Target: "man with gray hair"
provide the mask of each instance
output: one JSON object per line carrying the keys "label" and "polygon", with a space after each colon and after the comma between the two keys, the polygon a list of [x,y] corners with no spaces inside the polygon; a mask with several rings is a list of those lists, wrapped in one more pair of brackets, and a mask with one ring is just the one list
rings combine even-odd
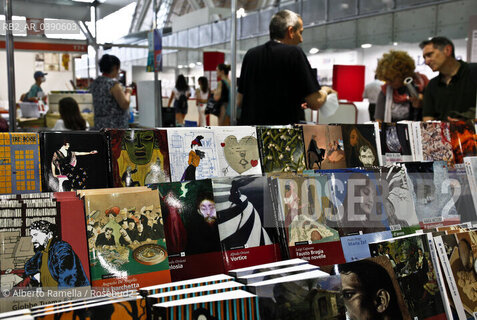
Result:
{"label": "man with gray hair", "polygon": [[283,10],[273,16],[269,27],[271,40],[264,44],[251,49],[246,54],[243,60],[238,89],[237,105],[241,108],[241,116],[239,123],[245,125],[264,125],[271,124],[280,125],[296,123],[304,118],[302,106],[306,104],[310,109],[318,110],[326,101],[327,95],[332,92],[331,88],[321,87],[318,82],[316,73],[314,73],[302,49],[298,46],[303,40],[303,21],[299,15],[289,10]]}

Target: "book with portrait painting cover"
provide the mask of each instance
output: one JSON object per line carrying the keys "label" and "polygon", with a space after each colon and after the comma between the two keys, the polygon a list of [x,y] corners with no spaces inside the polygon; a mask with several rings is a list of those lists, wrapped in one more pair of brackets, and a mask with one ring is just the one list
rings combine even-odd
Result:
{"label": "book with portrait painting cover", "polygon": [[368,167],[380,165],[380,158],[381,156],[378,144],[379,140],[379,134],[376,133],[376,128],[374,124],[341,124],[344,149],[346,160],[346,164],[348,168],[361,167]]}
{"label": "book with portrait painting cover", "polygon": [[109,153],[107,143],[103,134],[98,132],[42,132],[40,135],[43,184],[43,191],[52,191],[57,192],[86,189],[105,188],[109,186],[108,168],[109,158]]}
{"label": "book with portrait painting cover", "polygon": [[343,319],[346,317],[344,304],[340,290],[341,285],[340,276],[336,275],[332,276],[320,270],[315,270],[292,275],[273,278],[259,282],[248,284],[247,289],[258,296],[259,302],[260,319],[264,320],[281,319]]}
{"label": "book with portrait painting cover", "polygon": [[0,194],[20,194],[36,192],[40,192],[42,189],[39,134],[35,133],[12,133],[2,132],[0,135]]}
{"label": "book with portrait painting cover", "polygon": [[456,199],[453,195],[461,192],[456,186],[460,185],[454,181],[456,179],[451,179],[446,161],[435,161],[433,162],[410,162],[404,163],[406,170],[412,197],[414,203],[415,209],[421,228],[426,229],[447,225],[460,223],[461,219],[456,208]]}
{"label": "book with portrait painting cover", "polygon": [[338,229],[330,226],[327,219],[331,212],[332,208],[332,204],[330,200],[330,184],[326,176],[309,176],[279,177],[276,179],[278,187],[277,200],[279,206],[283,230],[290,257],[303,259],[314,265],[329,265],[343,263],[345,262],[340,241]]}
{"label": "book with portrait painting cover", "polygon": [[257,134],[256,129],[251,126],[221,126],[219,127],[211,127],[211,130],[214,132],[219,164],[219,177],[231,177],[239,175],[246,175],[261,174],[262,172],[258,147]]}
{"label": "book with portrait painting cover", "polygon": [[342,133],[340,125],[301,125],[303,129],[304,140],[307,169],[311,170],[322,169],[335,169],[346,168],[346,161],[345,157]]}
{"label": "book with portrait painting cover", "polygon": [[88,246],[92,286],[97,287],[128,290],[134,290],[144,286],[170,282],[168,256],[159,196],[156,190],[129,192],[129,188],[118,188],[107,193],[91,193],[84,196],[87,227]]}
{"label": "book with portrait painting cover", "polygon": [[172,280],[177,281],[218,274],[225,272],[219,233],[218,222],[211,179],[191,181],[164,183],[157,185],[156,193],[160,196],[166,241],[169,254],[169,262]]}
{"label": "book with portrait painting cover", "polygon": [[381,146],[381,150],[383,158],[383,165],[387,165],[399,162],[413,161],[413,158],[411,146],[411,138],[408,125],[403,123],[382,123],[381,126],[380,138]]}
{"label": "book with portrait painting cover", "polygon": [[[55,297],[51,295],[40,296],[36,295],[30,296],[26,295],[22,296],[21,292],[38,290],[54,292],[59,290],[68,291],[86,292],[90,287],[90,276],[83,204],[79,199],[73,199],[58,201],[51,198],[32,199],[13,199],[0,201],[0,247],[2,254],[0,258],[1,278],[0,282],[4,299],[0,305],[1,312],[44,304],[49,301],[64,300],[70,297],[67,293],[63,296]],[[45,268],[41,268],[41,261],[49,261]]]}
{"label": "book with portrait painting cover", "polygon": [[219,158],[217,154],[217,145],[214,133],[211,129],[203,128],[168,128],[167,135],[169,151],[169,156],[171,167],[171,182],[178,182],[189,181],[212,178],[220,176]]}
{"label": "book with portrait painting cover", "polygon": [[452,300],[452,307],[459,317],[459,319],[473,319],[477,308],[477,301],[475,291],[475,283],[477,282],[475,258],[477,254],[477,233],[474,231],[463,232],[445,235],[435,237],[434,239],[441,263],[442,267]]}
{"label": "book with portrait painting cover", "polygon": [[107,129],[106,132],[108,139],[111,156],[110,165],[109,169],[111,173],[111,185],[114,187],[124,187],[143,186],[155,183],[170,182],[170,171],[168,147],[166,130],[161,130],[157,129],[151,130],[133,130]]}
{"label": "book with portrait painting cover", "polygon": [[281,261],[280,244],[278,229],[279,223],[272,201],[272,196],[267,177],[259,175],[249,175],[232,177],[214,178],[212,182],[221,246],[226,271],[261,264]]}
{"label": "book with portrait painting cover", "polygon": [[432,239],[432,234],[415,234],[377,242],[369,244],[370,253],[373,257],[380,256],[388,258],[394,270],[401,290],[407,305],[410,314],[413,319],[447,319],[446,315],[447,311],[444,302],[447,296],[443,284],[443,280],[441,270]]}
{"label": "book with portrait painting cover", "polygon": [[450,131],[452,148],[454,159],[456,164],[460,164],[464,163],[464,157],[475,156],[477,155],[477,145],[475,127],[473,121],[470,120],[466,121],[450,121]]}
{"label": "book with portrait painting cover", "polygon": [[306,169],[305,158],[305,152],[303,140],[303,129],[299,126],[258,126],[256,129],[257,131],[262,168],[264,173],[281,172],[301,172]]}

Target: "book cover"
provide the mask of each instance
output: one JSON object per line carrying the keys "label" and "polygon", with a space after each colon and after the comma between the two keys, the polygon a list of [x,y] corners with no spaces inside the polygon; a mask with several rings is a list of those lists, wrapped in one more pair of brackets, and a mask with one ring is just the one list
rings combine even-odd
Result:
{"label": "book cover", "polygon": [[373,124],[362,124],[358,125],[346,124],[341,124],[343,140],[347,168],[360,167],[364,167],[379,166],[379,156],[377,152],[376,137],[377,139],[375,128]]}
{"label": "book cover", "polygon": [[469,120],[470,121],[450,121],[450,131],[452,148],[454,159],[456,164],[461,164],[464,162],[463,158],[469,156],[477,156],[477,148],[475,127],[473,121]]}
{"label": "book cover", "polygon": [[103,188],[108,187],[108,148],[105,137],[101,133],[95,132],[41,132],[41,156],[43,181],[43,191],[69,191],[73,190]]}
{"label": "book cover", "polygon": [[217,145],[217,150],[220,172],[219,177],[230,177],[240,175],[247,175],[260,174],[262,173],[259,153],[256,129],[250,126],[231,126],[227,127],[222,126],[218,127],[212,127]]}
{"label": "book cover", "polygon": [[158,129],[150,130],[129,130],[109,129],[105,132],[108,137],[111,153],[111,158],[110,167],[112,178],[112,187],[121,187],[144,186],[154,183],[170,182],[170,169],[167,136],[167,131]]}
{"label": "book cover", "polygon": [[189,128],[185,129],[181,128],[177,129],[171,128],[167,130],[169,153],[171,167],[171,181],[175,182],[179,182],[204,179],[216,177],[220,176],[219,169],[219,160],[218,160],[215,137],[213,131],[209,129],[195,129]]}
{"label": "book cover", "polygon": [[243,268],[231,270],[229,272],[230,275],[236,278],[249,275],[255,273],[263,272],[268,271],[295,266],[309,263],[305,260],[301,259],[288,259],[272,263],[264,264]]}
{"label": "book cover", "polygon": [[381,132],[380,136],[382,153],[384,162],[383,165],[392,164],[396,162],[412,161],[413,159],[411,148],[411,140],[407,125],[400,123],[381,123]]}
{"label": "book cover", "polygon": [[442,187],[447,187],[452,195],[454,201],[457,214],[460,218],[461,222],[468,222],[476,220],[477,214],[476,208],[473,201],[473,196],[471,190],[470,184],[465,168],[459,167],[460,168],[448,168],[449,178],[449,186],[445,185]]}
{"label": "book cover", "polygon": [[[346,315],[343,300],[340,291],[341,284],[339,276],[305,276],[314,272],[308,272],[303,274],[279,278],[262,282],[255,283],[248,288],[258,296],[260,315],[260,319],[264,320],[281,319],[344,319]],[[304,280],[299,278],[304,276]],[[275,284],[272,280],[276,280]],[[297,279],[292,280],[292,277]]]}
{"label": "book cover", "polygon": [[407,173],[411,188],[411,192],[414,203],[415,209],[421,228],[426,229],[446,225],[460,223],[460,217],[458,214],[453,196],[447,164],[443,161],[436,161],[434,162],[417,162],[405,163]]}
{"label": "book cover", "polygon": [[217,274],[217,275],[195,278],[188,280],[179,281],[146,287],[139,288],[139,291],[142,296],[146,297],[147,295],[179,290],[199,287],[209,285],[225,282],[232,281],[234,280],[234,277],[228,275],[222,274]]}
{"label": "book cover", "polygon": [[307,169],[330,169],[345,168],[346,164],[341,127],[337,125],[302,125],[303,128],[304,142],[306,150],[306,159]]}
{"label": "book cover", "polygon": [[347,262],[351,262],[371,257],[371,253],[369,249],[369,244],[371,243],[393,238],[392,231],[383,231],[381,232],[377,232],[366,234],[347,236],[341,237],[340,239],[342,246],[344,256]]}
{"label": "book cover", "polygon": [[400,287],[399,276],[396,274],[390,261],[387,257],[380,256],[343,264],[338,266],[341,282],[341,291],[343,298],[347,316],[351,319],[400,319],[404,320],[417,319],[422,318],[414,318],[408,309],[406,302],[407,297]]}
{"label": "book cover", "polygon": [[422,161],[445,161],[449,166],[453,166],[454,162],[453,150],[452,149],[451,136],[448,122],[420,122],[420,137],[422,150]]}
{"label": "book cover", "polygon": [[423,319],[446,319],[445,309],[443,303],[442,295],[439,289],[435,267],[436,262],[432,258],[430,249],[426,234],[407,236],[383,241],[370,244],[369,246],[372,256],[383,256],[388,259],[393,267],[410,314],[412,318]]}
{"label": "book cover", "polygon": [[279,190],[279,198],[283,214],[285,233],[287,239],[290,256],[304,259],[315,265],[329,265],[343,262],[344,258],[342,254],[339,238],[338,230],[329,226],[326,219],[327,210],[330,210],[330,203],[326,176],[300,177],[297,176],[292,178],[278,178]]}
{"label": "book cover", "polygon": [[92,284],[96,287],[131,289],[137,289],[143,286],[170,282],[168,255],[164,233],[163,218],[158,193],[154,190],[132,193],[126,192],[121,194],[122,188],[117,188],[116,192],[105,194],[90,194],[85,196],[85,210],[87,219],[89,256]]}
{"label": "book cover", "polygon": [[163,215],[165,234],[167,241],[169,256],[169,262],[173,281],[188,279],[216,274],[225,272],[222,256],[218,224],[217,211],[213,193],[212,184],[210,179],[192,181],[164,183],[158,185]]}
{"label": "book cover", "polygon": [[303,140],[303,131],[301,127],[284,126],[278,127],[269,127],[261,126],[256,128],[259,140],[259,148],[262,166],[264,173],[277,172],[301,172],[306,168],[305,161],[305,154]]}
{"label": "book cover", "polygon": [[231,178],[216,178],[212,180],[215,203],[217,211],[218,227],[226,270],[241,268],[259,264],[274,262],[281,259],[280,252],[277,215],[272,204],[271,194],[267,178],[260,175],[252,175],[250,176],[239,176]]}
{"label": "book cover", "polygon": [[281,268],[255,273],[237,278],[237,281],[248,285],[259,282],[266,281],[270,279],[280,278],[284,277],[303,273],[316,270],[319,270],[319,267],[311,264],[304,264],[300,265],[283,268]]}
{"label": "book cover", "polygon": [[0,133],[0,194],[17,194],[39,192],[42,190],[42,186],[39,141],[39,135],[35,133]]}
{"label": "book cover", "polygon": [[[441,236],[442,241],[445,254],[446,263],[450,268],[451,273],[446,274],[448,282],[454,283],[454,286],[449,285],[450,288],[457,288],[457,293],[454,297],[460,298],[460,302],[456,304],[454,299],[454,304],[457,308],[463,307],[465,314],[465,319],[474,319],[477,308],[477,303],[475,285],[477,282],[475,257],[477,256],[477,233],[474,231],[470,231]],[[458,313],[464,315],[458,309]],[[437,240],[435,244],[439,247]]]}

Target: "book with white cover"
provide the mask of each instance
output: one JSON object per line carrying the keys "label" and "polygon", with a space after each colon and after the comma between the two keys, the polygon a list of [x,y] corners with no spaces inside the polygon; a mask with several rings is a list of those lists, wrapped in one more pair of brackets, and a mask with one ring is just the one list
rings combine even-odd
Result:
{"label": "book with white cover", "polygon": [[278,269],[246,275],[237,279],[237,281],[241,282],[245,284],[250,284],[267,280],[271,278],[276,278],[281,277],[298,274],[310,271],[319,270],[319,267],[309,264],[300,265],[286,268]]}
{"label": "book with white cover", "polygon": [[256,129],[251,126],[220,126],[211,128],[214,133],[219,165],[219,177],[231,177],[239,175],[243,175],[262,174]]}

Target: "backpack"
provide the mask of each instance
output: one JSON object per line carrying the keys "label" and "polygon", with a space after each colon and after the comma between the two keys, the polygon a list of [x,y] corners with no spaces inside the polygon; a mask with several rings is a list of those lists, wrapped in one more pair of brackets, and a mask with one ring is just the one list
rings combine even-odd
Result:
{"label": "backpack", "polygon": [[188,105],[188,100],[186,95],[181,93],[177,100],[175,100],[174,105],[175,108],[181,110],[187,109]]}

